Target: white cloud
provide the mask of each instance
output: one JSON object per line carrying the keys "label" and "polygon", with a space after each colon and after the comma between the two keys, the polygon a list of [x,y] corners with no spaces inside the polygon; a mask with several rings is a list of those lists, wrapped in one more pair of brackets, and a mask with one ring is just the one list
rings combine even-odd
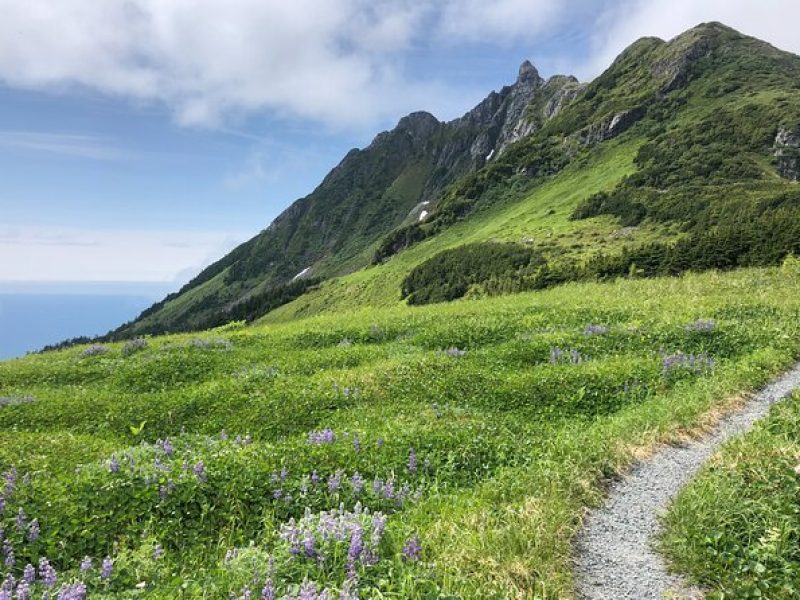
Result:
{"label": "white cloud", "polygon": [[334,126],[365,125],[419,108],[448,113],[461,104],[459,90],[405,75],[406,61],[415,43],[475,40],[487,36],[512,37],[529,36],[546,28],[565,13],[564,2],[549,0],[296,0],[89,0],[28,1],[0,0],[0,81],[16,87],[60,90],[76,85],[127,98],[166,103],[182,124],[220,125],[230,116],[262,111],[321,122]]}
{"label": "white cloud", "polygon": [[0,226],[0,281],[114,281],[173,281],[181,283],[249,237],[246,233],[214,232],[90,229],[54,227],[16,226]]}
{"label": "white cloud", "polygon": [[624,48],[642,36],[655,36],[665,39],[669,39],[702,22],[719,21],[744,33],[767,41],[784,50],[800,53],[800,37],[797,33],[797,24],[800,20],[800,2],[780,0],[701,0],[624,0],[598,18],[594,31],[593,43],[594,51],[589,62],[578,70],[582,77],[593,77],[602,72]]}
{"label": "white cloud", "polygon": [[217,124],[228,114],[264,110],[336,125],[362,123],[396,112],[400,106],[419,103],[422,98],[440,98],[445,91],[432,84],[409,82],[402,77],[396,53],[408,46],[424,11],[410,1],[366,0],[227,0],[61,0],[57,2],[0,0],[0,79],[10,85],[38,89],[78,85],[123,97],[166,102],[183,124]]}

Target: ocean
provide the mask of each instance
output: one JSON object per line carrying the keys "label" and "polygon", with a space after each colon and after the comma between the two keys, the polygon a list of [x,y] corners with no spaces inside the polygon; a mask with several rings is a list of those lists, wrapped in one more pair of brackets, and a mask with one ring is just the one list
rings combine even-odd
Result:
{"label": "ocean", "polygon": [[143,310],[166,295],[164,286],[145,285],[138,289],[134,284],[120,287],[100,286],[73,287],[65,292],[54,286],[43,289],[36,286],[6,286],[0,283],[0,360],[21,356],[26,353],[69,338],[103,334],[134,318]]}

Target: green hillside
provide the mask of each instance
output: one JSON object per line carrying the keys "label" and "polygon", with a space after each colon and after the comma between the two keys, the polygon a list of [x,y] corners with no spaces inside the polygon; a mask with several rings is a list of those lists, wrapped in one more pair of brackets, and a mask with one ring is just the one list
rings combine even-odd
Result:
{"label": "green hillside", "polygon": [[[674,274],[689,270],[777,264],[790,252],[800,252],[800,194],[794,185],[800,174],[800,136],[800,58],[714,22],[699,26],[668,42],[648,37],[630,46],[599,78],[584,86],[565,76],[542,80],[524,64],[518,82],[491,96],[461,119],[445,124],[422,112],[408,116],[391,132],[380,134],[366,150],[351,152],[311,196],[294,204],[263,233],[232,252],[164,302],[156,305],[111,337],[196,329],[240,319],[250,320],[296,298],[295,302],[266,317],[272,320],[364,303],[381,307],[400,300],[405,277],[417,266],[454,246],[496,240],[527,246],[546,261],[510,273],[502,268],[485,281],[450,282],[449,296],[539,289],[565,281],[623,276]],[[528,133],[518,139],[497,137],[498,151],[475,160],[474,148],[486,135],[485,127],[510,127],[513,122]]]}
{"label": "green hillside", "polygon": [[[3,571],[17,577],[45,556],[58,575],[58,585],[83,580],[98,597],[223,598],[259,592],[271,582],[282,593],[297,593],[305,580],[334,591],[357,588],[361,598],[505,597],[566,597],[570,589],[570,540],[585,506],[599,502],[605,481],[647,446],[697,424],[707,410],[720,407],[731,394],[757,385],[800,355],[798,269],[788,267],[606,283],[571,284],[547,291],[421,307],[368,309],[275,325],[223,328],[200,335],[169,336],[102,346],[86,346],[0,363],[0,471],[17,483],[5,492],[1,522],[15,561]],[[319,518],[345,528],[341,538],[327,538]],[[101,578],[100,563],[107,556],[114,566],[110,578]],[[353,550],[353,530],[363,531],[363,550]],[[84,574],[78,567],[87,555],[94,565]],[[34,518],[38,537],[30,538]]]}

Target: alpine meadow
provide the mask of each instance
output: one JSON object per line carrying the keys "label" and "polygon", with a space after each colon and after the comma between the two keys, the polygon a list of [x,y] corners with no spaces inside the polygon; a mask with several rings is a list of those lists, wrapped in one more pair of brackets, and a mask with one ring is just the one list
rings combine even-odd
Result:
{"label": "alpine meadow", "polygon": [[[312,193],[294,203],[263,231],[208,267],[179,290],[103,337],[70,340],[0,365],[0,600],[40,598],[409,599],[575,598],[584,596],[575,568],[575,541],[589,511],[602,506],[613,483],[664,447],[704,437],[720,419],[800,358],[800,58],[719,23],[704,23],[669,41],[644,37],[627,48],[600,76],[587,84],[562,74],[545,79],[525,60],[517,79],[456,120],[444,122],[425,112],[411,113],[363,149],[351,150]],[[797,395],[781,404],[753,432],[729,442],[677,496],[654,543],[670,569],[711,598],[800,598],[800,421]]]}

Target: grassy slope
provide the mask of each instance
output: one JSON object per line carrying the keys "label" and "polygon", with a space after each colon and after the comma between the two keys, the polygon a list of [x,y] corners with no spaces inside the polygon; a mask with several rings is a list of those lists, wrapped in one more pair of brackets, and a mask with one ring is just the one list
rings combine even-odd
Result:
{"label": "grassy slope", "polygon": [[[391,306],[399,303],[401,281],[412,268],[438,252],[467,243],[488,240],[523,242],[532,239],[535,248],[540,248],[548,255],[564,252],[583,255],[602,250],[618,250],[627,238],[614,236],[620,228],[611,217],[579,222],[568,220],[569,215],[578,203],[594,192],[613,188],[621,178],[633,171],[633,159],[640,140],[629,140],[605,146],[585,164],[576,164],[536,188],[526,197],[496,205],[395,256],[386,263],[368,268],[323,284],[319,291],[306,294],[295,301],[268,314],[262,321],[273,322],[337,310],[348,310],[355,306]],[[644,227],[631,236],[637,241],[649,239],[655,229]]]}
{"label": "grassy slope", "polygon": [[800,492],[800,477],[795,469],[800,461],[800,394],[773,408],[768,419],[757,426],[753,432],[728,444],[690,486],[676,500],[666,518],[667,530],[661,543],[675,567],[709,590],[709,599],[750,598],[791,599],[800,597],[800,529],[798,499]]}
{"label": "grassy slope", "polygon": [[[339,468],[363,473],[368,481],[392,473],[422,490],[420,502],[393,507],[380,564],[362,574],[362,584],[389,597],[428,597],[433,588],[460,597],[565,597],[570,589],[569,541],[584,507],[600,501],[603,481],[630,461],[638,448],[672,436],[677,428],[695,426],[703,414],[733,393],[759,384],[798,355],[799,274],[773,269],[601,284],[573,284],[544,292],[410,309],[400,305],[203,335],[210,347],[192,346],[190,336],[155,337],[143,351],[124,357],[116,345],[107,354],[81,358],[81,348],[0,363],[0,396],[34,395],[34,403],[0,408],[0,471],[14,465],[35,475],[21,498],[27,514],[41,519],[42,539],[38,546],[19,545],[19,561],[47,552],[60,568],[73,568],[84,555],[117,557],[116,575],[105,588],[120,596],[146,574],[150,597],[174,597],[181,588],[188,597],[218,597],[242,588],[253,572],[225,567],[225,549],[255,541],[255,548],[277,549],[279,577],[300,581],[304,573],[336,586],[340,572],[320,574],[312,564],[299,569],[282,554],[274,533],[278,522],[302,514],[304,501],[317,510],[355,501],[351,494],[321,495],[288,505],[273,500],[269,473],[288,467],[289,487],[316,468],[326,477]],[[210,478],[206,484],[174,474],[177,490],[164,501],[134,473],[110,474],[105,466],[111,452],[169,436],[192,464],[202,457]],[[718,361],[714,374],[663,376],[658,355],[661,350],[711,353]],[[306,432],[325,427],[360,434],[365,450],[357,454],[347,439],[319,448],[306,443]],[[408,563],[398,557],[405,538],[416,530],[423,540],[423,564]],[[216,435],[223,427],[232,435],[250,433],[255,443],[240,451],[196,435]],[[550,347],[575,348],[590,359],[579,365],[549,365]],[[715,318],[718,327],[710,333],[692,333],[684,325],[699,318]],[[412,475],[406,467],[410,446],[430,468]],[[157,451],[145,446],[133,450],[143,470]],[[589,322],[610,326],[606,335],[586,336],[581,332]],[[155,539],[167,550],[163,563],[148,558]],[[17,507],[13,500],[2,519],[10,532]],[[463,357],[450,357],[439,350],[453,346],[468,350]],[[359,388],[359,394],[343,396],[342,387]],[[384,506],[368,494],[366,505]],[[232,347],[212,344],[222,336]]]}

